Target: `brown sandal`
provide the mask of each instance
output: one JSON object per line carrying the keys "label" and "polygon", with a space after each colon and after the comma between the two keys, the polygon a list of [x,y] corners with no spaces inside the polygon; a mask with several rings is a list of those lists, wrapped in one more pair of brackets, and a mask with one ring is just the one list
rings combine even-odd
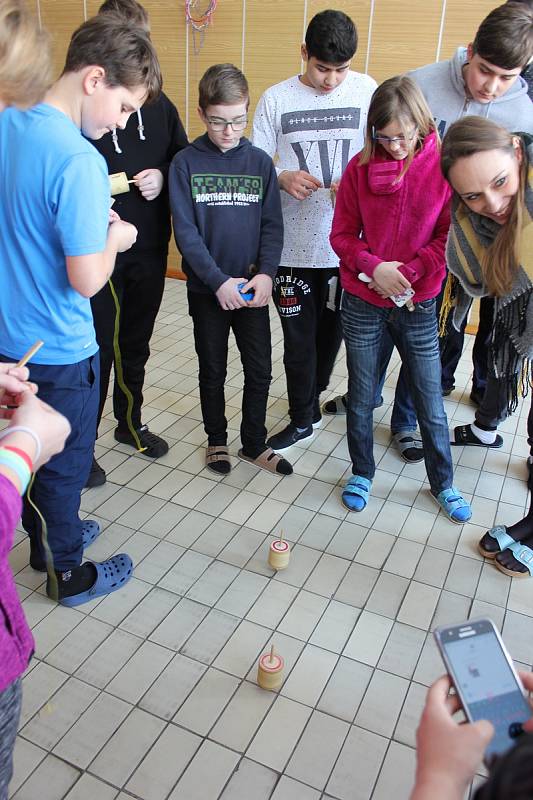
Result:
{"label": "brown sandal", "polygon": [[239,458],[271,473],[282,475],[290,475],[293,471],[292,465],[288,461],[278,454],[273,451],[271,447],[267,447],[258,457],[252,458],[245,455],[241,448],[238,452]]}
{"label": "brown sandal", "polygon": [[229,450],[227,446],[221,445],[214,446],[208,446],[206,452],[206,467],[217,474],[228,474],[231,469],[231,462],[229,458]]}

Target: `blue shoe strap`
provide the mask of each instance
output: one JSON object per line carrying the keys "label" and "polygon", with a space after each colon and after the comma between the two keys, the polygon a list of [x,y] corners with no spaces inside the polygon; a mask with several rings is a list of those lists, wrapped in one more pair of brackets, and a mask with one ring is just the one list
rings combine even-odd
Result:
{"label": "blue shoe strap", "polygon": [[514,558],[521,564],[526,567],[531,575],[533,575],[533,550],[527,546],[522,544],[519,542],[514,542],[508,549],[512,551]]}
{"label": "blue shoe strap", "polygon": [[363,477],[357,475],[351,477],[343,488],[343,494],[356,495],[361,497],[366,500],[368,500],[368,496],[371,488],[371,481]]}
{"label": "blue shoe strap", "polygon": [[496,526],[487,532],[490,536],[496,540],[501,550],[509,548],[513,545],[516,544],[516,540],[511,537],[507,532],[505,526]]}
{"label": "blue shoe strap", "polygon": [[437,499],[441,505],[443,505],[452,512],[460,508],[463,508],[469,505],[459,491],[454,486],[449,489],[441,491],[437,497]]}

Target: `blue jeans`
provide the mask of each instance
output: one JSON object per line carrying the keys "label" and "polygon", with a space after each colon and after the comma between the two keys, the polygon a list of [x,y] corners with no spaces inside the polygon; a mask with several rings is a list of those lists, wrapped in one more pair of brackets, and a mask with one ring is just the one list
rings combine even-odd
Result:
{"label": "blue jeans", "polygon": [[382,342],[386,331],[399,351],[414,400],[423,444],[426,469],[432,492],[436,495],[453,484],[453,473],[448,426],[441,393],[441,375],[435,299],[417,303],[412,313],[405,308],[383,308],[372,305],[344,291],[341,306],[341,316],[347,356],[348,382],[347,437],[353,473],[372,480],[375,473],[375,464],[373,456],[373,409],[376,390],[380,376],[380,358]]}
{"label": "blue jeans", "polygon": [[[394,401],[391,417],[391,430],[392,434],[415,431],[417,427],[417,418],[412,399],[408,371],[402,362],[396,385]],[[381,374],[379,378],[376,398],[381,398],[386,377],[387,370],[394,347],[394,343],[386,327],[383,332],[379,358]]]}

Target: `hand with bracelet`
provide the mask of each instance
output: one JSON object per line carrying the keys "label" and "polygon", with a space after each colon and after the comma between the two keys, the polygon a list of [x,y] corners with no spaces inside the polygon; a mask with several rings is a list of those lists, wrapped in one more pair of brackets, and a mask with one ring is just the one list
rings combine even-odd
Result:
{"label": "hand with bracelet", "polygon": [[62,450],[70,431],[70,425],[67,419],[36,396],[37,386],[27,381],[29,375],[27,367],[17,367],[12,364],[0,364],[0,418],[9,420],[9,425],[0,432],[0,472],[13,482],[22,494],[27,486],[27,472],[35,472],[54,455]]}

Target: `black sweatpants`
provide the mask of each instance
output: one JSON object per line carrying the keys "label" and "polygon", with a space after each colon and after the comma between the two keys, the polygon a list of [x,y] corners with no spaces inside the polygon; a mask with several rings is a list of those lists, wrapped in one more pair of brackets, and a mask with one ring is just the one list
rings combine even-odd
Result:
{"label": "black sweatpants", "polygon": [[311,425],[320,393],[327,388],[342,339],[342,333],[339,310],[340,284],[338,269],[302,268],[291,268],[281,266],[278,271],[274,284],[273,299],[279,314],[284,336],[284,357],[289,403],[289,415],[292,422],[302,428]]}
{"label": "black sweatpants", "polygon": [[91,300],[97,340],[100,348],[100,401],[98,419],[99,425],[108,391],[111,369],[114,364],[115,378],[113,396],[114,415],[122,432],[140,428],[145,368],[150,354],[149,343],[163,296],[167,259],[167,252],[147,250],[125,255],[117,265],[110,280]]}
{"label": "black sweatpants", "polygon": [[244,307],[233,311],[226,311],[221,308],[215,295],[188,291],[189,312],[193,321],[194,337],[199,366],[199,389],[204,427],[210,446],[227,444],[227,421],[225,415],[225,395],[224,390],[227,368],[229,334],[232,329],[240,353],[244,376],[242,404],[241,439],[245,455],[255,458],[266,449],[266,432],[265,422],[269,388],[271,380],[271,344],[269,310],[268,306],[257,308]]}

